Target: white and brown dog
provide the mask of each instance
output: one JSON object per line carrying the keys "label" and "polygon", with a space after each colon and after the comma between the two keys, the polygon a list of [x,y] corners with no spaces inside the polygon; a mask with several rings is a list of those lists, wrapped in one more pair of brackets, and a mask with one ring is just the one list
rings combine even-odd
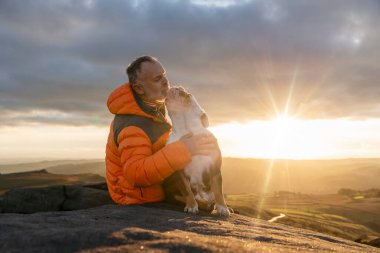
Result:
{"label": "white and brown dog", "polygon": [[[221,168],[222,158],[218,145],[214,153],[208,156],[202,155],[196,155],[192,157],[192,161],[182,170],[178,171],[164,181],[164,187],[167,199],[173,198],[186,204],[184,211],[191,213],[198,213],[200,208],[209,209],[215,204],[213,213],[216,213],[222,216],[230,216],[230,211],[225,202],[223,194]],[[191,133],[195,135],[200,134],[213,135],[207,128],[209,124],[207,114],[200,106],[194,97],[181,87],[172,87],[169,91],[166,100],[166,104],[173,126],[173,130],[170,136],[168,143],[176,141],[187,134]]]}

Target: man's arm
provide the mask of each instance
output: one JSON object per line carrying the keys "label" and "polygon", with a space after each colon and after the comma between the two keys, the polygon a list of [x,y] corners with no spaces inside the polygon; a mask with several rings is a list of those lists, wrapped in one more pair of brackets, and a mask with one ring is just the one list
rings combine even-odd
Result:
{"label": "man's arm", "polygon": [[137,187],[144,187],[160,183],[167,177],[177,170],[184,168],[191,160],[191,154],[183,142],[179,141],[171,143],[154,153],[152,153],[152,145],[150,140],[143,130],[135,126],[128,126],[119,133],[118,140],[119,145],[118,149],[121,156],[121,161],[123,168],[123,174],[129,183]]}

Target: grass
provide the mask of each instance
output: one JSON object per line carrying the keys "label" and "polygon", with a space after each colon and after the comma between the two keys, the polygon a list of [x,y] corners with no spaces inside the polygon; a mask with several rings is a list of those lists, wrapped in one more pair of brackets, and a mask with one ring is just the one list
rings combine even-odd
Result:
{"label": "grass", "polygon": [[[228,204],[239,211],[242,210],[241,214],[249,216],[268,220],[281,213],[285,214],[285,217],[277,220],[276,222],[292,226],[315,231],[351,240],[356,240],[360,239],[380,237],[380,218],[378,218],[380,211],[380,207],[379,202],[372,199],[360,199],[361,203],[356,202],[354,203],[350,200],[339,195],[328,195],[312,196],[299,194],[299,195],[286,198],[271,196],[266,196],[261,210],[257,207],[260,202],[260,196],[253,194],[247,195],[227,195],[226,199]],[[365,206],[368,211],[360,210]]]}

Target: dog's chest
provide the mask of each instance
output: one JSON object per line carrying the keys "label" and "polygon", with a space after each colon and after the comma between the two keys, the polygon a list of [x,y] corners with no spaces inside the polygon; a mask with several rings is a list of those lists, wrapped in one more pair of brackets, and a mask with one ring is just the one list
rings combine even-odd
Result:
{"label": "dog's chest", "polygon": [[215,163],[214,158],[210,156],[197,155],[192,157],[192,161],[184,168],[185,175],[191,179],[192,182],[197,181],[202,182],[205,175],[209,174],[212,167]]}
{"label": "dog's chest", "polygon": [[[204,177],[209,175],[211,170],[214,166],[219,158],[220,152],[218,147],[213,154],[207,155],[196,155],[192,157],[192,161],[184,168],[185,175],[189,178],[192,183],[200,184],[204,181]],[[175,131],[171,132],[168,142],[168,144],[181,139],[181,137],[189,133],[196,135],[204,134],[205,135],[213,135],[207,128],[203,127],[201,122],[196,120],[189,120],[192,118],[188,115],[173,114],[171,118],[172,118],[173,124]]]}

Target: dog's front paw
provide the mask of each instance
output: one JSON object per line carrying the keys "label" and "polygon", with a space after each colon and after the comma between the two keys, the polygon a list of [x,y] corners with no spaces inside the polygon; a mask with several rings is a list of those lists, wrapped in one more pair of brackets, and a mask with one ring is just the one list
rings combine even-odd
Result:
{"label": "dog's front paw", "polygon": [[213,212],[211,213],[216,214],[220,216],[228,217],[230,216],[230,212],[228,207],[224,205],[221,205],[215,204],[215,207]]}
{"label": "dog's front paw", "polygon": [[184,209],[184,212],[195,214],[199,213],[198,205],[196,204],[194,205],[186,205]]}

